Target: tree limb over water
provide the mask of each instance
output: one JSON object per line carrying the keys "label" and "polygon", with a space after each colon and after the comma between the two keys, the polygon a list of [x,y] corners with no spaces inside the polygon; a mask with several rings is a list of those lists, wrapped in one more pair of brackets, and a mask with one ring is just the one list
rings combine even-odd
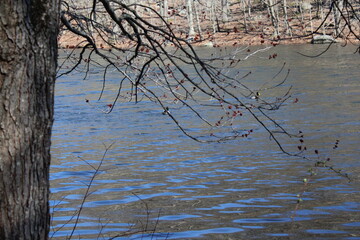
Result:
{"label": "tree limb over water", "polygon": [[[268,112],[277,110],[291,97],[290,92],[291,86],[285,85],[289,72],[284,70],[285,64],[275,79],[269,79],[260,86],[251,88],[243,82],[244,78],[252,73],[242,73],[236,70],[241,60],[237,54],[218,55],[212,48],[213,53],[201,57],[185,36],[174,32],[171,25],[158,13],[151,7],[139,4],[125,4],[121,1],[95,0],[90,11],[82,15],[65,2],[61,16],[61,21],[66,29],[84,39],[83,48],[79,53],[72,68],[68,71],[59,72],[59,77],[83,66],[85,76],[90,73],[90,66],[96,66],[104,69],[103,80],[103,86],[99,94],[99,100],[103,99],[109,71],[116,71],[118,75],[118,87],[117,92],[109,106],[107,113],[111,112],[118,103],[126,102],[152,101],[161,107],[164,115],[170,117],[183,133],[194,140],[201,142],[217,142],[246,137],[253,133],[255,127],[246,127],[241,123],[245,119],[264,128],[284,153],[290,154],[282,145],[278,139],[278,135],[285,135],[289,137],[300,137],[300,135],[288,133]],[[204,125],[208,130],[194,133],[182,124],[177,117],[177,112],[185,110],[189,114],[193,115]],[[264,93],[280,87],[284,87],[282,96],[266,94],[270,97],[263,97]],[[210,107],[219,110],[215,120],[206,114],[204,109]],[[139,16],[138,12],[155,14],[157,21],[153,22],[143,15]],[[248,48],[237,48],[237,50],[245,52]],[[100,57],[102,61],[96,60],[94,56]]]}

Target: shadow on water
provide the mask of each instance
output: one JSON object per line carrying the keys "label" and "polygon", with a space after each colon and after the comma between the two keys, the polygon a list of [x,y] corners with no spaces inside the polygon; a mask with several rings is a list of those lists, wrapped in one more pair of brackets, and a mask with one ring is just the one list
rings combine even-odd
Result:
{"label": "shadow on water", "polygon": [[[353,179],[352,183],[326,170],[320,171],[302,197],[303,201],[296,210],[297,196],[304,187],[302,179],[308,176],[308,169],[313,163],[302,159],[288,157],[280,153],[274,144],[259,126],[254,126],[255,130],[250,139],[217,144],[199,144],[183,136],[159,108],[147,102],[118,104],[111,114],[103,114],[101,107],[92,107],[85,103],[85,99],[96,99],[101,81],[100,75],[87,80],[81,80],[81,75],[77,74],[57,80],[56,91],[55,121],[53,133],[51,183],[54,239],[62,239],[71,233],[73,222],[67,222],[79,205],[93,171],[81,158],[96,166],[99,162],[104,150],[103,144],[115,143],[107,155],[100,171],[92,185],[92,193],[86,201],[74,236],[86,239],[106,238],[127,230],[134,224],[147,221],[158,226],[155,234],[135,234],[130,239],[189,239],[193,238],[220,239],[359,239],[360,211],[359,179],[360,173],[359,153],[360,111],[360,90],[358,56],[352,54],[352,49],[335,47],[319,58],[305,58],[295,52],[312,53],[320,46],[279,46],[270,50],[269,54],[277,53],[278,57],[269,61],[267,53],[255,56],[238,66],[241,71],[254,73],[245,80],[251,83],[273,76],[285,61],[291,70],[287,85],[293,85],[293,98],[299,98],[299,103],[287,105],[275,115],[285,125],[295,129],[300,129],[306,134],[307,144],[313,149],[319,149],[322,157],[331,157],[334,164],[348,173]],[[184,115],[182,120],[199,128],[194,120]],[[331,149],[338,138],[341,144],[337,150]],[[287,147],[297,148],[289,143]]]}

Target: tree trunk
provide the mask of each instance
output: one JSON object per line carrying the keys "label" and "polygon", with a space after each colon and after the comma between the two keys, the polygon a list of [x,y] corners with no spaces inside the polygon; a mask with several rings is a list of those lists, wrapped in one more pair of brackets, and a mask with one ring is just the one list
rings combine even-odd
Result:
{"label": "tree trunk", "polygon": [[160,3],[160,14],[165,20],[167,19],[169,15],[168,14],[168,0],[162,0]]}
{"label": "tree trunk", "polygon": [[321,28],[322,30],[323,35],[326,35],[326,31],[325,27],[326,27],[324,20],[325,21],[324,6],[324,4],[321,4],[320,8],[321,22],[323,23]]}
{"label": "tree trunk", "polygon": [[343,6],[343,2],[344,1],[340,0],[339,1],[333,0],[334,2],[333,1],[334,7],[333,5],[334,22],[334,33],[337,38],[340,34],[340,25],[341,15],[341,11],[339,11],[339,9],[342,10]]}
{"label": "tree trunk", "polygon": [[193,6],[194,6],[195,16],[196,16],[196,20],[198,31],[200,38],[201,41],[202,39],[202,34],[201,23],[199,15],[200,14],[199,11],[200,13],[199,8],[199,3],[196,1]]}
{"label": "tree trunk", "polygon": [[53,120],[54,92],[54,85],[56,72],[57,52],[57,37],[59,5],[59,0],[34,0],[30,1],[10,0],[2,0],[0,11],[0,146],[0,239],[8,240],[29,239],[47,239],[49,230],[49,207],[48,203],[49,193],[50,139]]}
{"label": "tree trunk", "polygon": [[222,14],[222,20],[225,24],[226,23],[230,20],[228,18],[229,12],[229,5],[227,0],[221,0]]}
{"label": "tree trunk", "polygon": [[286,33],[292,37],[292,32],[289,22],[287,10],[287,0],[283,0],[283,2],[281,3],[283,3],[282,7],[283,7],[284,18],[284,22],[287,29],[286,28]]}
{"label": "tree trunk", "polygon": [[273,37],[276,38],[279,36],[279,24],[278,11],[278,7],[276,2],[275,4],[273,0],[268,0],[267,4],[269,11],[273,27],[274,27],[274,30]]}
{"label": "tree trunk", "polygon": [[187,0],[187,10],[188,18],[189,30],[188,34],[190,38],[191,37],[195,35],[194,21],[193,10],[193,0]]}
{"label": "tree trunk", "polygon": [[244,27],[245,33],[248,33],[247,18],[246,13],[247,13],[246,9],[247,11],[246,6],[247,8],[245,0],[242,0],[241,5],[242,3],[243,17]]}
{"label": "tree trunk", "polygon": [[210,10],[210,17],[212,24],[213,29],[213,33],[216,33],[217,32],[216,23],[216,18],[215,14],[216,14],[215,12],[216,8],[215,3],[216,5],[215,0],[209,0],[211,1],[207,1],[208,7]]}

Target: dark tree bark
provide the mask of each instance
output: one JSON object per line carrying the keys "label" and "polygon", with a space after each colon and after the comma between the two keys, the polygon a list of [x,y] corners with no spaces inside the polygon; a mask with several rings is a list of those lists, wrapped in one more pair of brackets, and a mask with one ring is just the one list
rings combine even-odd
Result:
{"label": "dark tree bark", "polygon": [[59,0],[2,0],[0,10],[0,147],[0,239],[47,239],[49,230],[49,207],[48,203],[49,191],[50,139],[53,120],[54,91],[57,57],[57,40],[59,5]]}

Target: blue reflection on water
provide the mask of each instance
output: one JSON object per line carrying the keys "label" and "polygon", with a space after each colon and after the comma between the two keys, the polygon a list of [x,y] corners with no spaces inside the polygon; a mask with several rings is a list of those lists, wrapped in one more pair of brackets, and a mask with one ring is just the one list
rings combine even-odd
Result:
{"label": "blue reflection on water", "polygon": [[333,211],[337,211],[360,212],[360,202],[344,202],[343,205],[325,206],[317,207],[317,209],[321,209]]}
{"label": "blue reflection on water", "polygon": [[242,223],[246,224],[251,223],[283,223],[295,221],[303,221],[310,220],[313,218],[305,217],[296,217],[292,218],[255,218],[237,219],[233,221],[236,223]]}
{"label": "blue reflection on water", "polygon": [[[206,237],[206,235],[211,234],[227,234],[241,232],[245,230],[241,228],[226,227],[224,228],[212,228],[204,230],[192,230],[180,232],[166,233],[143,234],[137,234],[132,236],[131,238],[134,239],[142,239],[146,240],[153,239],[189,239],[202,237]],[[127,239],[125,238],[116,238],[119,239]]]}
{"label": "blue reflection on water", "polygon": [[312,234],[343,234],[348,232],[345,231],[333,230],[325,229],[309,229],[305,231]]}
{"label": "blue reflection on water", "polygon": [[190,218],[198,218],[202,216],[198,215],[182,214],[178,214],[180,215],[169,215],[161,216],[157,218],[152,219],[155,220],[169,220],[173,221],[176,220],[180,220]]}

